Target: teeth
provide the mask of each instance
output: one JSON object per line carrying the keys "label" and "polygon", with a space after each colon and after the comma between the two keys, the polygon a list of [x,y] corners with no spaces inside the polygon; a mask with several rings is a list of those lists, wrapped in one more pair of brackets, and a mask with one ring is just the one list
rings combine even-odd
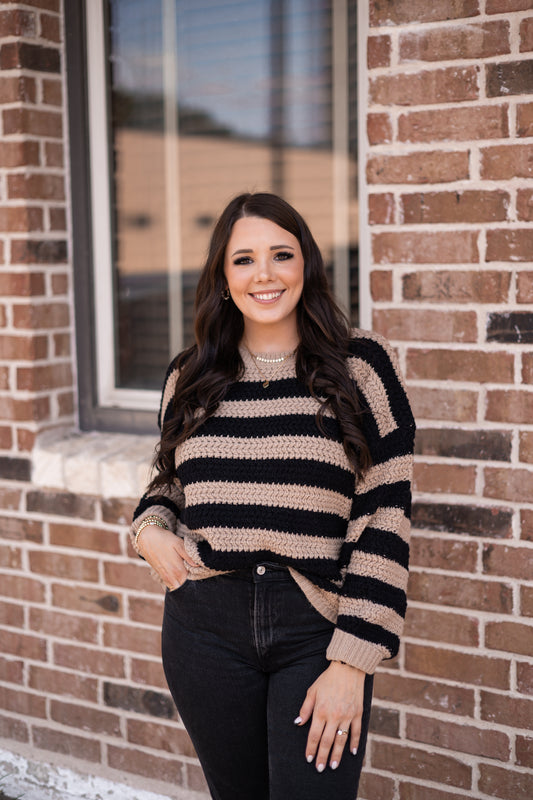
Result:
{"label": "teeth", "polygon": [[261,300],[270,300],[275,298],[281,296],[282,292],[283,291],[277,291],[279,292],[257,293],[253,294],[254,297]]}

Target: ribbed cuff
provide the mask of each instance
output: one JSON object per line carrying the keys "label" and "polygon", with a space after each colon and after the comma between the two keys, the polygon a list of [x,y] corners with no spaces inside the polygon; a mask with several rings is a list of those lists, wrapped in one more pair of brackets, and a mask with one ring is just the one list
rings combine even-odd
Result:
{"label": "ribbed cuff", "polygon": [[139,557],[143,558],[139,551],[135,547],[135,536],[142,522],[149,516],[157,516],[166,522],[168,528],[171,532],[176,533],[178,521],[175,515],[166,507],[159,505],[153,505],[148,508],[133,521],[130,530],[130,540]]}
{"label": "ribbed cuff", "polygon": [[368,674],[373,674],[381,661],[390,654],[383,648],[366,642],[337,628],[334,632],[326,653],[327,659],[331,661],[341,661],[357,668]]}

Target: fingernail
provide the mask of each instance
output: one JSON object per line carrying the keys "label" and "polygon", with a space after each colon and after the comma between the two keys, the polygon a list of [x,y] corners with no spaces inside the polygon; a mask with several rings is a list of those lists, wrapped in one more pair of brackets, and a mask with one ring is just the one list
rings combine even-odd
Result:
{"label": "fingernail", "polygon": [[323,772],[324,768],[325,770],[325,765],[323,764],[318,764],[316,768],[319,773]]}
{"label": "fingernail", "polygon": [[294,724],[297,725],[301,724],[302,720],[303,719],[299,716],[294,720]]}
{"label": "fingernail", "polygon": [[354,757],[357,753],[357,748],[353,748],[351,751],[352,755],[354,755]]}
{"label": "fingernail", "polygon": [[338,763],[339,762],[335,761],[331,763],[331,769],[335,770],[338,766]]}
{"label": "fingernail", "polygon": [[310,763],[313,761],[313,756],[311,755],[307,755],[306,758],[307,762]]}

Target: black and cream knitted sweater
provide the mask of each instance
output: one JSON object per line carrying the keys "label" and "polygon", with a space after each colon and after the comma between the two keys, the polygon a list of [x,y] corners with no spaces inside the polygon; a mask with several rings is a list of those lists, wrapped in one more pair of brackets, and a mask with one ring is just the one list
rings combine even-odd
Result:
{"label": "black and cream knitted sweater", "polygon": [[[176,450],[176,479],[171,491],[143,495],[134,515],[133,534],[148,513],[163,517],[171,530],[184,539],[186,550],[200,566],[190,569],[191,580],[252,566],[262,559],[288,566],[292,575],[315,608],[336,625],[326,656],[331,660],[345,661],[371,674],[382,659],[396,655],[405,613],[410,521],[410,487],[415,425],[394,354],[388,343],[376,334],[354,330],[348,364],[355,388],[368,412],[363,415],[363,429],[374,464],[358,484],[343,448],[338,422],[330,413],[324,419],[327,437],[318,429],[315,418],[318,404],[296,377],[294,357],[284,362],[267,389],[247,351],[241,351],[246,370],[242,379],[232,384],[215,414]],[[160,421],[170,416],[177,373],[172,363],[166,376],[161,403]]]}

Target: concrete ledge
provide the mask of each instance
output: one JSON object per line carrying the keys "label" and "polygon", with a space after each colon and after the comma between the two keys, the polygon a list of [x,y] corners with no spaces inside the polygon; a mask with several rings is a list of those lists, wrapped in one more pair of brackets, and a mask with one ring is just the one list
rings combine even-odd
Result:
{"label": "concrete ledge", "polygon": [[137,498],[142,495],[148,482],[156,440],[150,436],[55,430],[46,432],[37,441],[32,454],[32,481],[35,486],[64,490],[74,493],[105,497]]}

